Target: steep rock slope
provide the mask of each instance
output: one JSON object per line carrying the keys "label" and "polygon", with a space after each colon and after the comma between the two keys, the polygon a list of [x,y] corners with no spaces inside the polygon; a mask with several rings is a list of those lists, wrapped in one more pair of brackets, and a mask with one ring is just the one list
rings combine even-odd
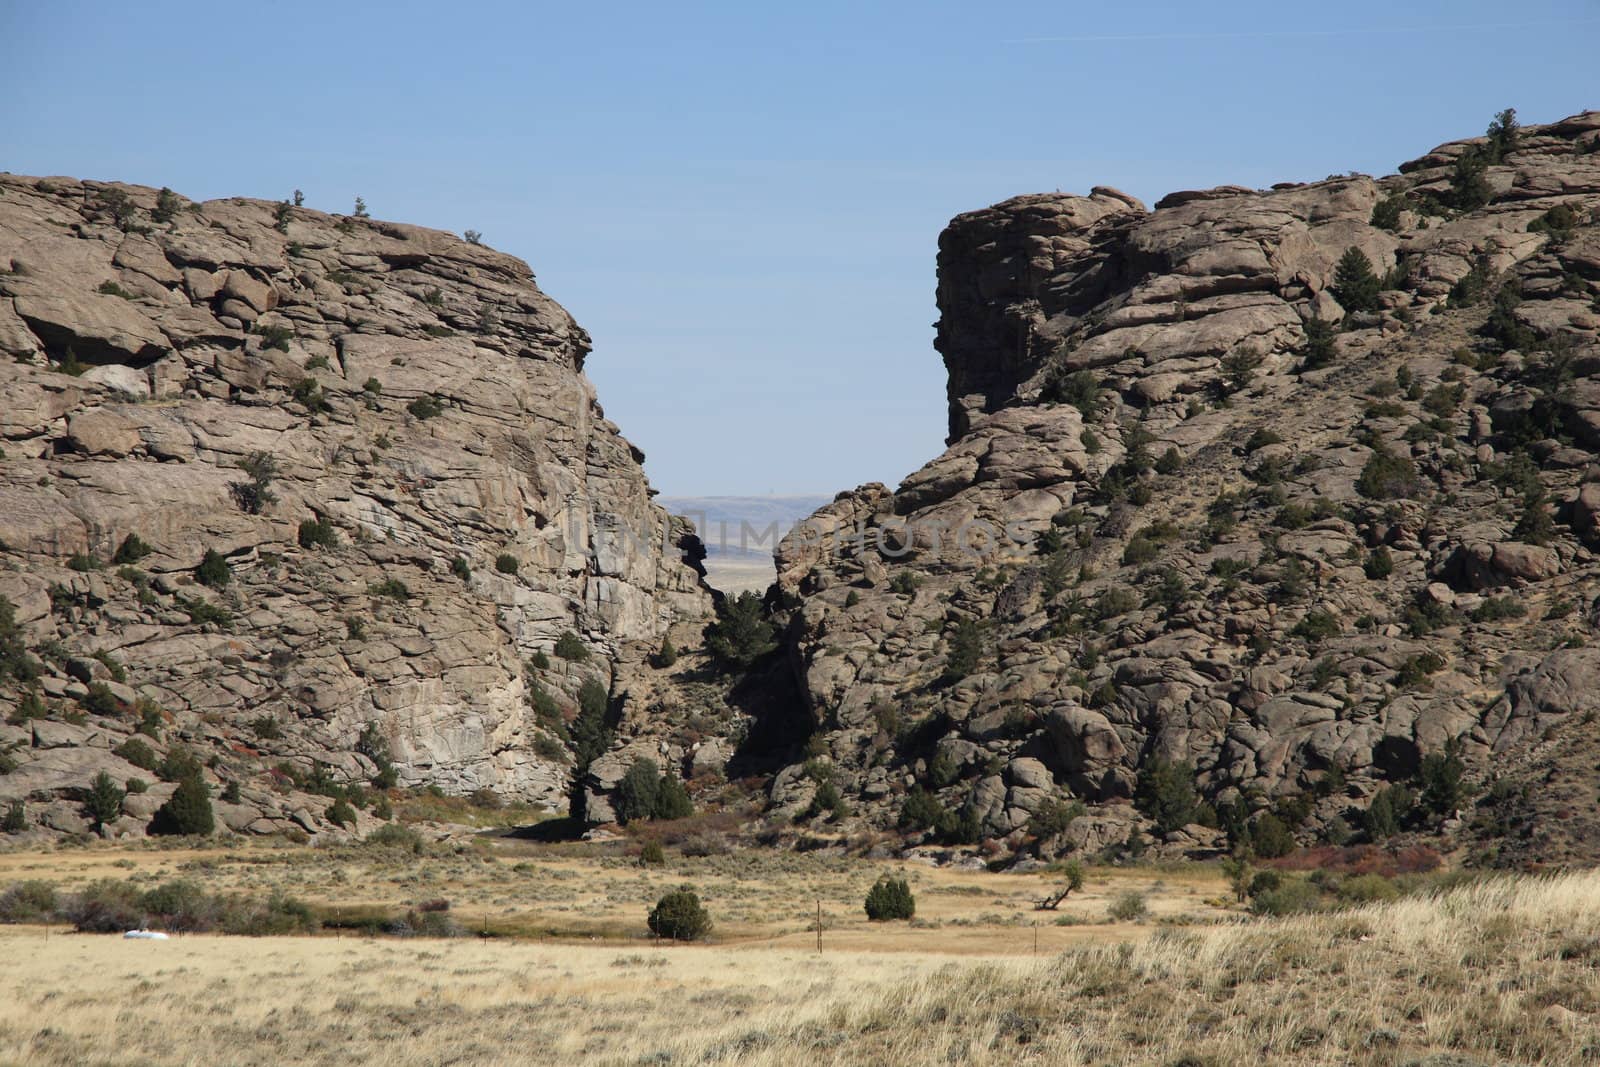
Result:
{"label": "steep rock slope", "polygon": [[[1347,839],[1385,783],[1408,783],[1457,754],[1475,790],[1515,767],[1567,720],[1591,722],[1600,658],[1592,644],[1600,437],[1600,227],[1600,112],[1442,146],[1381,180],[1358,175],[1261,191],[1230,187],[1170,195],[1150,210],[1119,191],[1023,196],[955,219],[940,238],[938,347],[949,371],[950,448],[892,491],[873,484],[842,495],[779,548],[777,597],[791,607],[785,648],[817,725],[809,763],[780,773],[771,791],[778,812],[804,814],[820,778],[831,778],[867,821],[956,838],[1097,848],[1155,828],[1179,844],[1214,844],[1208,810],[1155,803],[1160,769],[1176,764],[1227,822],[1273,813],[1307,841]],[[1374,269],[1375,295],[1336,282],[1338,264],[1355,248]],[[1448,828],[1464,796],[1444,791],[1427,826]],[[1061,806],[1076,799],[1091,807],[1062,831]]]}
{"label": "steep rock slope", "polygon": [[[711,598],[692,563],[693,531],[652,503],[638,453],[605,418],[582,368],[590,339],[517,259],[438,231],[245,199],[190,203],[166,191],[60,178],[0,177],[0,588],[45,672],[35,684],[0,676],[0,734],[16,768],[0,778],[0,798],[26,798],[29,825],[82,829],[72,797],[101,768],[120,782],[141,772],[113,753],[142,721],[155,754],[181,742],[212,762],[211,783],[243,787],[222,817],[235,830],[321,829],[325,799],[303,794],[304,780],[365,783],[390,759],[400,782],[564,807],[570,769],[563,722],[584,679],[612,687],[611,664],[628,645],[655,646],[671,626],[707,615]],[[137,833],[170,784],[133,798],[118,829]],[[529,681],[527,661],[550,654],[563,633],[582,642]],[[196,580],[208,550],[224,557],[227,573]],[[549,696],[540,719],[528,688],[536,683]]]}

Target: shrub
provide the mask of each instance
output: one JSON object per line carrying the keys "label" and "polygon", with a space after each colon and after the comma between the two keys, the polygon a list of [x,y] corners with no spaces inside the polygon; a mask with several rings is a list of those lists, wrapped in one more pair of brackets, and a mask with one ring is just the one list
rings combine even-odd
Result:
{"label": "shrub", "polygon": [[977,621],[969,619],[963,619],[956,622],[949,634],[945,666],[942,673],[942,680],[948,684],[961,680],[971,674],[979,665],[983,652],[982,629]]}
{"label": "shrub", "polygon": [[867,893],[864,904],[866,914],[870,921],[911,920],[915,914],[915,899],[906,879],[898,878],[885,874],[880,877]]}
{"label": "shrub", "polygon": [[1320,319],[1311,319],[1305,322],[1306,345],[1303,356],[1302,370],[1309,370],[1321,368],[1333,362],[1335,355],[1335,346],[1334,342],[1337,332],[1332,324]]}
{"label": "shrub", "polygon": [[1043,402],[1069,404],[1077,408],[1085,419],[1092,417],[1099,403],[1102,393],[1101,386],[1092,372],[1086,369],[1066,374],[1061,367],[1047,379],[1041,391],[1040,398]]}
{"label": "shrub", "polygon": [[1425,811],[1436,816],[1449,816],[1463,806],[1469,795],[1464,781],[1465,767],[1454,745],[1448,745],[1444,751],[1431,753],[1424,757],[1418,771],[1419,792],[1416,803]]}
{"label": "shrub", "polygon": [[1364,572],[1369,579],[1380,580],[1388,578],[1393,572],[1394,566],[1392,554],[1386,547],[1380,546],[1369,555],[1364,564]]}
{"label": "shrub", "polygon": [[1401,689],[1417,686],[1445,666],[1445,660],[1438,654],[1431,651],[1409,657],[1403,661],[1395,676],[1395,685]]}
{"label": "shrub", "polygon": [[1305,614],[1290,632],[1294,636],[1315,644],[1338,635],[1341,631],[1338,621],[1329,611],[1313,610]]}
{"label": "shrub", "polygon": [[208,894],[199,883],[186,880],[172,880],[144,893],[140,902],[148,917],[167,930],[178,932],[195,932],[209,930],[216,924],[221,908],[221,902]]}
{"label": "shrub", "polygon": [[331,549],[337,547],[338,541],[335,529],[331,522],[322,518],[301,520],[298,530],[298,543],[303,549],[324,548]]}
{"label": "shrub", "polygon": [[457,578],[463,581],[471,580],[471,569],[464,557],[458,556],[452,560],[450,567],[451,573]]}
{"label": "shrub", "polygon": [[590,655],[589,651],[580,638],[573,631],[565,631],[557,639],[553,651],[557,657],[573,662],[583,662],[588,660]]}
{"label": "shrub", "polygon": [[135,533],[130,533],[123,540],[114,554],[112,562],[118,565],[127,565],[135,563],[150,555],[154,550]]}
{"label": "shrub", "polygon": [[147,771],[155,771],[158,765],[158,761],[154,752],[146,742],[139,738],[135,737],[124,742],[113,750],[116,755],[133,765]]}
{"label": "shrub", "polygon": [[379,828],[366,836],[364,840],[366,844],[378,847],[394,848],[420,855],[424,850],[424,841],[416,831],[406,826],[396,823],[392,823]]}
{"label": "shrub", "polygon": [[1357,490],[1365,497],[1378,500],[1412,498],[1420,491],[1421,482],[1411,458],[1380,449],[1375,450],[1365,465],[1356,485]]}
{"label": "shrub", "polygon": [[50,882],[38,880],[29,880],[10,885],[0,896],[0,922],[7,923],[33,922],[54,917],[58,904],[58,896],[55,886]]}
{"label": "shrub", "polygon": [[27,651],[25,629],[17,622],[15,605],[6,597],[0,595],[0,680],[12,679],[24,683],[31,682],[37,678],[41,669],[37,661]]}
{"label": "shrub", "polygon": [[640,866],[655,867],[665,866],[666,861],[664,849],[660,841],[656,839],[651,839],[644,842],[640,852]]}
{"label": "shrub", "polygon": [[206,785],[197,774],[183,779],[170,799],[156,812],[149,829],[153,835],[209,835],[215,828],[214,816]]}
{"label": "shrub", "polygon": [[1349,312],[1365,312],[1377,310],[1379,306],[1380,282],[1369,259],[1359,248],[1352,246],[1342,256],[1336,267],[1331,288],[1341,305]]}
{"label": "shrub", "polygon": [[292,329],[281,324],[264,324],[258,322],[251,331],[262,338],[262,345],[264,349],[274,349],[284,352],[289,352],[289,342],[294,336]]}
{"label": "shrub", "polygon": [[1397,899],[1400,895],[1400,889],[1391,879],[1380,874],[1372,873],[1351,876],[1342,880],[1337,887],[1337,895],[1341,901],[1352,904],[1378,903]]}
{"label": "shrub", "polygon": [[670,637],[666,635],[658,651],[651,658],[652,665],[658,669],[666,669],[671,667],[677,662],[678,653]]}
{"label": "shrub", "polygon": [[1161,833],[1171,832],[1195,821],[1200,802],[1194,784],[1195,772],[1192,766],[1184,762],[1173,763],[1157,756],[1145,761],[1139,770],[1135,793],[1135,807],[1154,821]]}
{"label": "shrub", "polygon": [[1030,833],[1042,839],[1049,839],[1064,833],[1077,818],[1086,814],[1087,809],[1081,801],[1067,801],[1056,798],[1050,798],[1041,804],[1029,819],[1028,828]]}
{"label": "shrub", "polygon": [[1251,824],[1251,844],[1257,854],[1264,858],[1276,858],[1286,855],[1295,848],[1295,840],[1288,826],[1274,814],[1264,813]]}
{"label": "shrub", "polygon": [[670,820],[686,818],[693,813],[693,805],[685,786],[670,768],[661,778],[652,815],[653,819]]}
{"label": "shrub", "polygon": [[1452,171],[1450,200],[1452,205],[1461,211],[1472,211],[1487,205],[1493,197],[1493,191],[1486,178],[1486,162],[1483,153],[1469,147],[1457,157]]}
{"label": "shrub", "polygon": [[357,817],[354,809],[345,799],[339,798],[324,811],[325,818],[330,822],[343,827],[356,825]]}
{"label": "shrub", "polygon": [[409,588],[402,580],[395,578],[389,578],[379,582],[370,583],[368,587],[368,595],[403,601],[409,600],[411,596]]}
{"label": "shrub", "polygon": [[68,898],[60,912],[63,918],[72,924],[77,931],[88,933],[116,933],[137,928],[142,924],[145,914],[141,892],[132,883],[109,880],[102,880],[90,884],[76,894]]}
{"label": "shrub", "polygon": [[1256,914],[1266,916],[1284,916],[1316,909],[1320,899],[1320,891],[1308,881],[1298,878],[1285,878],[1268,888],[1264,887],[1258,892],[1252,885],[1251,911]]}
{"label": "shrub", "polygon": [[[28,827],[28,821],[23,800],[11,800],[8,805],[4,816],[0,816],[0,832],[11,834],[23,833]],[[0,898],[0,904],[3,904],[3,898]],[[1,913],[0,921],[4,921]]]}
{"label": "shrub", "polygon": [[97,774],[84,797],[84,813],[96,830],[107,824],[121,818],[123,801],[126,794],[105,771]]}
{"label": "shrub", "polygon": [[1108,914],[1111,919],[1120,922],[1131,922],[1140,920],[1148,914],[1148,908],[1144,894],[1130,890],[1118,894],[1108,907]]}
{"label": "shrub", "polygon": [[1526,613],[1526,608],[1519,599],[1512,595],[1486,598],[1470,615],[1474,622],[1490,622],[1521,617]]}
{"label": "shrub", "polygon": [[155,206],[152,210],[151,217],[154,222],[166,224],[172,221],[181,207],[181,200],[172,189],[163,186],[158,192]]}
{"label": "shrub", "polygon": [[508,553],[502,553],[497,556],[495,563],[496,571],[503,574],[514,575],[518,572],[519,562],[515,556]]}
{"label": "shrub", "polygon": [[93,554],[74,553],[69,559],[66,565],[70,569],[76,572],[85,573],[103,569],[104,564]]}
{"label": "shrub", "polygon": [[894,575],[889,584],[890,590],[896,594],[909,596],[914,595],[921,585],[921,579],[913,572],[909,570],[902,570]]}
{"label": "shrub", "polygon": [[89,684],[87,693],[81,702],[85,710],[93,714],[107,717],[116,715],[120,709],[121,703],[114,695],[105,682],[93,682]]}
{"label": "shrub", "polygon": [[905,797],[898,818],[898,826],[903,830],[925,831],[937,828],[949,819],[950,814],[934,794],[918,786],[912,788]]}
{"label": "shrub", "polygon": [[718,618],[705,628],[706,648],[724,669],[744,672],[777,648],[774,625],[767,620],[761,598],[749,590],[733,598],[725,598],[718,607]]}
{"label": "shrub", "polygon": [[1230,352],[1221,359],[1220,369],[1222,380],[1227,392],[1237,392],[1249,386],[1253,380],[1257,369],[1263,361],[1263,355],[1248,348],[1241,348]]}
{"label": "shrub", "polygon": [[166,781],[177,782],[200,776],[202,770],[202,765],[197,757],[188,749],[180,745],[174,745],[168,751],[156,768],[156,772]]}
{"label": "shrub", "polygon": [[232,574],[231,568],[225,557],[214,549],[207,549],[201,562],[195,572],[195,578],[201,584],[214,589],[221,589],[231,582]]}
{"label": "shrub", "polygon": [[232,616],[228,610],[199,598],[187,598],[180,596],[177,599],[177,607],[187,613],[191,622],[198,625],[215,624],[224,627],[231,622]]}
{"label": "shrub", "polygon": [[576,770],[580,773],[587,770],[589,764],[610,746],[611,730],[608,722],[609,696],[605,687],[594,678],[585,680],[578,693],[579,712],[570,726]]}
{"label": "shrub", "polygon": [[1399,230],[1401,214],[1405,206],[1405,202],[1403,196],[1393,195],[1382,199],[1375,205],[1370,218],[1370,225],[1393,232]]}
{"label": "shrub", "polygon": [[1412,795],[1404,786],[1389,785],[1381,788],[1376,792],[1363,818],[1363,823],[1369,837],[1374,841],[1381,841],[1398,832],[1414,803]]}
{"label": "shrub", "polygon": [[331,406],[323,395],[320,383],[315,378],[307,377],[299,380],[292,389],[291,394],[294,400],[306,408],[312,415],[332,411]]}
{"label": "shrub", "polygon": [[419,420],[426,420],[442,414],[444,407],[443,402],[437,397],[430,394],[418,398],[410,402],[407,406],[407,410],[411,415]]}
{"label": "shrub", "polygon": [[712,920],[707,910],[702,906],[697,894],[686,886],[666,893],[649,912],[647,923],[649,930],[658,937],[674,940],[693,941],[705,938],[712,928]]}
{"label": "shrub", "polygon": [[1518,147],[1520,136],[1520,125],[1514,108],[1508,108],[1497,113],[1487,128],[1486,133],[1488,140],[1486,148],[1488,163],[1499,164],[1505,156]]}
{"label": "shrub", "polygon": [[1148,538],[1142,535],[1135,535],[1126,545],[1121,558],[1123,565],[1139,565],[1153,560],[1160,552],[1159,546]]}

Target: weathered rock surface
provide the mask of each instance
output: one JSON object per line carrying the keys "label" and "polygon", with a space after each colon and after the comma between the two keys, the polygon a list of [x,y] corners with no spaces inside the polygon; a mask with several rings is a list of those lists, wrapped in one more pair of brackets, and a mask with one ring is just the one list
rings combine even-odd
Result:
{"label": "weathered rock surface", "polygon": [[[221,820],[239,832],[321,828],[326,798],[308,796],[272,768],[357,784],[375,775],[374,738],[386,748],[401,782],[565,808],[571,770],[560,721],[538,719],[529,697],[536,682],[568,718],[585,678],[613,689],[613,664],[631,646],[654,649],[669,627],[707,616],[710,596],[684,555],[693,533],[652,503],[638,453],[604,417],[582,369],[590,338],[514,258],[433,230],[245,200],[184,203],[168,218],[150,188],[0,174],[0,588],[48,668],[39,688],[51,720],[77,716],[88,689],[68,674],[68,658],[95,655],[116,666],[113,714],[89,713],[90,735],[62,740],[38,719],[13,754],[19,768],[0,778],[0,800],[23,797],[38,813],[103,770],[124,781],[134,770],[110,753],[144,719],[157,756],[177,742],[215,759],[210,777],[243,785],[245,801],[225,808]],[[535,671],[525,665],[567,632],[579,637],[589,658]],[[276,469],[252,507],[241,461],[268,456]],[[208,549],[226,557],[232,581],[209,589],[194,576]],[[0,677],[0,718],[15,717],[27,686]],[[149,549],[111,562],[134,535]]]}
{"label": "weathered rock surface", "polygon": [[[1087,801],[1081,837],[1105,844],[1108,817],[1125,838],[1141,773],[1159,759],[1188,766],[1206,801],[1294,811],[1303,842],[1335,823],[1359,826],[1361,810],[1384,783],[1409,783],[1427,755],[1459,750],[1478,789],[1587,707],[1600,499],[1585,473],[1600,445],[1600,237],[1600,112],[1522,131],[1515,147],[1485,169],[1488,203],[1455,207],[1455,159],[1483,139],[1445,145],[1386,178],[1340,177],[1306,185],[1175,194],[1151,209],[1112,191],[1024,196],[955,218],[940,238],[938,347],[949,373],[950,447],[892,491],[874,484],[843,495],[779,547],[778,585],[789,611],[785,648],[837,781],[855,785],[858,818],[890,826],[914,783],[987,836],[1023,842],[1028,819],[1048,802]],[[1382,281],[1376,309],[1347,315],[1333,284],[1337,262],[1359,248]],[[1311,320],[1337,327],[1321,367],[1307,360]],[[1200,848],[1200,837],[1175,831],[1172,847]]]}

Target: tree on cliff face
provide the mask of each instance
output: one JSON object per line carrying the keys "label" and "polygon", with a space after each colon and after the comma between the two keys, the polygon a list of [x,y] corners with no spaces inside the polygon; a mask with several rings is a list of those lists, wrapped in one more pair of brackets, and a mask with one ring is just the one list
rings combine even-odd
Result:
{"label": "tree on cliff face", "polygon": [[1337,265],[1332,286],[1334,294],[1348,312],[1364,312],[1378,310],[1381,284],[1368,257],[1358,248],[1352,246],[1344,254]]}
{"label": "tree on cliff face", "polygon": [[761,598],[746,590],[737,597],[724,601],[719,609],[719,618],[706,628],[706,648],[725,669],[746,671],[758,660],[773,651],[777,646],[773,624],[767,622]]}

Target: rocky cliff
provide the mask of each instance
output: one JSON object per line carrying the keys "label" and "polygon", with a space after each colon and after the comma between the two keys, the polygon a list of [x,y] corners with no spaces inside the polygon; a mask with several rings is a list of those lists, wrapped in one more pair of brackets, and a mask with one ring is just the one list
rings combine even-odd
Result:
{"label": "rocky cliff", "polygon": [[[893,490],[873,484],[843,495],[780,547],[778,597],[789,606],[785,649],[817,728],[809,765],[793,765],[773,782],[774,809],[804,818],[821,778],[830,778],[868,823],[1014,847],[1096,848],[1151,834],[1179,846],[1221,845],[1223,832],[1271,815],[1304,842],[1360,839],[1366,810],[1386,784],[1433,791],[1409,824],[1469,836],[1485,823],[1474,798],[1508,795],[1515,775],[1584,746],[1600,699],[1600,652],[1593,644],[1600,510],[1600,228],[1600,112],[1441,146],[1382,179],[1353,175],[1259,190],[1231,187],[1172,194],[1151,208],[1116,190],[1020,197],[954,219],[939,240],[937,345],[949,372],[950,448]],[[1162,811],[1160,770],[1175,767],[1197,787],[1202,806]],[[1565,856],[1553,816],[1542,856]],[[1593,766],[1580,775],[1592,802]],[[1440,785],[1466,768],[1465,786]]]}
{"label": "rocky cliff", "polygon": [[[246,199],[191,203],[168,191],[68,179],[0,176],[0,590],[13,607],[11,670],[0,669],[0,740],[10,772],[0,776],[0,800],[24,799],[28,825],[83,830],[74,797],[100,769],[119,782],[148,773],[119,755],[135,731],[157,758],[180,744],[206,759],[224,823],[236,830],[324,829],[327,798],[307,795],[306,782],[366,783],[390,764],[399,782],[565,807],[570,769],[564,727],[585,679],[614,687],[612,663],[709,613],[710,598],[693,563],[693,532],[652,503],[638,453],[605,417],[582,370],[590,339],[517,259],[439,231]],[[156,783],[112,829],[135,833],[173,786]]]}

